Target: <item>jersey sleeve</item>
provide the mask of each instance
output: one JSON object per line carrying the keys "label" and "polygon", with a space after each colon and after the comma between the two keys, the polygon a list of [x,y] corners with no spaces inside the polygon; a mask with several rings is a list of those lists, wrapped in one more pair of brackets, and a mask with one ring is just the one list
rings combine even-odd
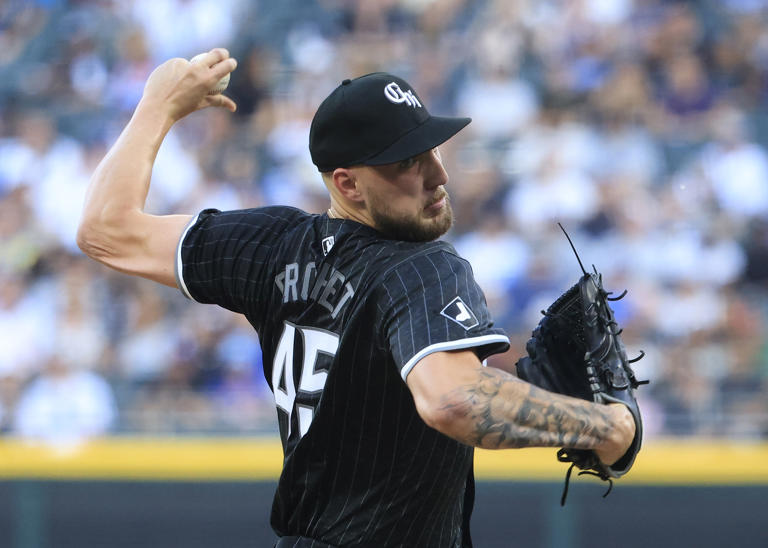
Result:
{"label": "jersey sleeve", "polygon": [[258,305],[258,301],[267,293],[261,285],[269,283],[267,272],[271,256],[280,236],[307,214],[297,209],[286,207],[268,207],[224,212],[213,209],[202,210],[190,223],[182,234],[177,248],[176,269],[177,285],[186,296],[200,303],[217,304],[235,312],[243,312]]}
{"label": "jersey sleeve", "polygon": [[401,376],[404,380],[419,360],[434,352],[464,349],[473,349],[481,361],[493,354],[506,351],[509,347],[509,339],[502,329],[495,328],[482,291],[475,281],[469,263],[452,253],[443,250],[415,257],[389,273],[379,289],[378,310],[383,331],[384,341],[400,371]]}

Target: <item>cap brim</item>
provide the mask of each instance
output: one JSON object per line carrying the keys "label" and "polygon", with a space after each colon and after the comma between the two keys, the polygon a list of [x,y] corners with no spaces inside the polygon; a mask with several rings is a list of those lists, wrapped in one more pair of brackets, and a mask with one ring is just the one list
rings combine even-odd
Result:
{"label": "cap brim", "polygon": [[431,116],[424,123],[407,133],[384,150],[362,162],[366,165],[381,165],[395,163],[418,155],[440,145],[452,137],[471,122],[471,118],[464,117],[460,118]]}

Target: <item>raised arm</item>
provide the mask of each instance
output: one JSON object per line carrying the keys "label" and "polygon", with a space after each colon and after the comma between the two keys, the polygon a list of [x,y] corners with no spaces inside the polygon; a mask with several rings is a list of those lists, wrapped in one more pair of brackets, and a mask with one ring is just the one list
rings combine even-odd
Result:
{"label": "raised arm", "polygon": [[77,238],[78,245],[88,256],[116,270],[148,278],[175,287],[174,263],[177,244],[185,227],[192,218],[188,215],[172,215],[156,216],[145,213],[144,208],[154,161],[164,138],[174,123],[192,112],[211,106],[222,107],[234,112],[236,103],[221,94],[210,95],[206,92],[221,78],[236,68],[236,62],[225,49],[217,48],[207,53],[199,62],[191,63],[182,58],[171,59],[155,69],[146,83],[143,95],[130,121],[93,174],[86,198]]}
{"label": "raised arm", "polygon": [[412,393],[419,414],[428,425],[449,436],[468,445],[492,449],[544,446],[593,449],[604,463],[611,464],[625,454],[634,437],[635,424],[631,414],[622,404],[604,405],[553,393],[541,389],[499,369],[484,367],[472,351],[435,352],[422,359],[407,376],[407,383]]}

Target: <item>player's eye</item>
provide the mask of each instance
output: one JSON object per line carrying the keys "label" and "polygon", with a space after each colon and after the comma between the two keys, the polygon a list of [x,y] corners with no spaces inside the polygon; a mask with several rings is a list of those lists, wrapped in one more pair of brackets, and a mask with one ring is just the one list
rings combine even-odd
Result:
{"label": "player's eye", "polygon": [[416,165],[417,161],[417,157],[412,157],[407,159],[400,162],[399,162],[398,166],[401,170],[405,170],[409,169],[415,165]]}

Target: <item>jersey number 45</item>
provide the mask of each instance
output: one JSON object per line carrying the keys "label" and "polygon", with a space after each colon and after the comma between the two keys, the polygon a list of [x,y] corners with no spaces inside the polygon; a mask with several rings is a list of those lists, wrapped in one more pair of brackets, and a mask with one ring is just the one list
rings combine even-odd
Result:
{"label": "jersey number 45", "polygon": [[[326,382],[328,371],[318,366],[322,356],[333,358],[338,348],[339,336],[331,332],[314,328],[295,325],[289,322],[284,322],[284,329],[276,350],[272,370],[272,385],[276,406],[287,414],[288,418],[287,438],[291,437],[293,410],[297,413],[299,436],[303,437],[309,429],[314,416],[315,408]],[[300,353],[303,357],[299,368],[294,367],[299,365],[294,358],[297,353],[297,332],[300,336]],[[295,382],[295,377],[299,377],[298,388]]]}

